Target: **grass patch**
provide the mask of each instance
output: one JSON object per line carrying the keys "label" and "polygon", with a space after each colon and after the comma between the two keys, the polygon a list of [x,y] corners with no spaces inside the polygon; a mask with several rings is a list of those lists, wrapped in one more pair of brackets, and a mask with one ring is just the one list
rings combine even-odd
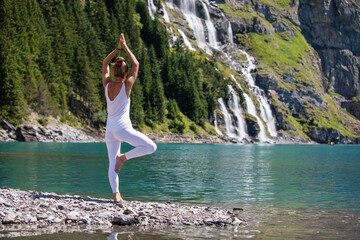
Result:
{"label": "grass patch", "polygon": [[72,127],[76,128],[80,127],[80,125],[78,119],[74,114],[69,111],[67,111],[63,112],[60,116],[60,121],[63,123],[65,123]]}
{"label": "grass patch", "polygon": [[[358,101],[360,101],[360,94],[356,96],[355,99]],[[359,1],[360,3],[360,0]]]}
{"label": "grass patch", "polygon": [[[310,45],[306,41],[304,37],[298,32],[296,32],[294,37],[290,38],[286,32],[280,33],[270,35],[251,33],[248,34],[250,39],[249,44],[250,50],[260,62],[260,66],[265,72],[275,73],[282,82],[283,87],[289,90],[293,90],[296,85],[300,87],[304,85],[314,85],[320,92],[322,84],[318,79],[320,79],[316,70],[309,66],[312,62],[311,60],[313,53]],[[288,75],[293,75],[295,82],[293,83],[286,83],[282,78]]]}
{"label": "grass patch", "polygon": [[351,129],[347,126],[347,122],[345,121],[346,117],[348,118],[347,114],[343,113],[337,106],[337,105],[330,97],[326,96],[325,97],[325,98],[328,103],[328,108],[327,112],[316,109],[312,107],[307,108],[308,113],[310,111],[313,117],[314,121],[314,125],[326,129],[334,129],[339,131],[342,135],[350,137],[360,137],[356,135],[355,135]]}
{"label": "grass patch", "polygon": [[38,123],[42,125],[43,126],[47,126],[48,124],[48,118],[44,117],[39,118],[37,119]]}

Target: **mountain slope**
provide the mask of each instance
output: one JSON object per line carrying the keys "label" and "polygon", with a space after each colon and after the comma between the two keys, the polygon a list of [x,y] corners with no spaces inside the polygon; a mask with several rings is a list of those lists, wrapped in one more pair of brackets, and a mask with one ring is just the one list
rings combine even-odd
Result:
{"label": "mountain slope", "polygon": [[[251,74],[257,84],[264,92],[271,105],[279,132],[297,138],[311,139],[317,142],[324,143],[331,141],[342,143],[358,143],[360,134],[360,121],[354,117],[359,113],[350,109],[356,109],[359,82],[358,67],[357,46],[359,20],[356,14],[360,9],[357,3],[345,1],[216,1],[216,4],[205,1],[194,1],[196,9],[196,16],[202,20],[208,45],[210,45],[210,27],[207,28],[206,7],[209,12],[210,19],[216,29],[216,36],[218,40],[218,45],[213,46],[213,55],[224,68],[219,68],[229,80],[229,84],[234,85],[240,84],[237,88],[243,113],[249,110],[244,97],[244,93],[249,94],[255,103],[260,118],[259,96],[247,90],[252,88],[246,80],[243,71],[247,64],[246,57],[239,49],[245,50],[256,58],[256,70]],[[194,23],[188,24],[188,10],[184,6],[187,1],[170,1],[165,2],[165,12],[171,19],[163,22],[174,31],[179,28],[185,33],[178,36],[191,43],[193,47],[199,46],[198,52],[209,52],[207,48],[201,47],[193,27]],[[232,125],[236,126],[239,121],[231,110],[230,98],[227,105],[227,109],[230,114]],[[218,112],[217,121],[221,123],[220,130],[225,127],[223,133],[229,135],[230,131],[226,127],[226,121],[221,119],[222,114]],[[236,76],[236,84],[231,79],[231,75]],[[161,13],[163,7],[155,2]],[[332,34],[332,28],[337,29],[337,34]],[[351,24],[347,24],[349,18],[353,20]],[[228,32],[231,25],[232,35]],[[247,123],[247,114],[243,114]],[[344,38],[335,37],[345,35]],[[322,19],[325,13],[326,19]],[[266,123],[265,118],[261,120]]]}

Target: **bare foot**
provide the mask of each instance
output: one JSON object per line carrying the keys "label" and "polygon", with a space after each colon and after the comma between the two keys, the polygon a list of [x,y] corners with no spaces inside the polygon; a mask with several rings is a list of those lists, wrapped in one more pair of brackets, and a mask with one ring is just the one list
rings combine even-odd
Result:
{"label": "bare foot", "polygon": [[116,160],[115,171],[118,175],[123,165],[127,160],[125,154],[119,154],[121,155],[117,155]]}
{"label": "bare foot", "polygon": [[113,194],[114,200],[115,202],[119,202],[123,201],[123,200],[119,192],[117,192]]}

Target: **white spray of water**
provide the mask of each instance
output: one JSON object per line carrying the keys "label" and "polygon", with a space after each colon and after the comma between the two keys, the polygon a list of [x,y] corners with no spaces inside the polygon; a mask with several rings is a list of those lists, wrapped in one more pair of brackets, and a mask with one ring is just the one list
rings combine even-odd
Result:
{"label": "white spray of water", "polygon": [[194,49],[191,43],[186,36],[184,32],[180,29],[178,29],[179,32],[183,39],[184,43],[189,49],[189,50],[196,51],[195,47]]}
{"label": "white spray of water", "polygon": [[156,11],[156,6],[154,4],[153,0],[147,0],[148,4],[148,7],[149,13],[152,19],[154,19],[154,14]]}
{"label": "white spray of water", "polygon": [[[173,0],[169,0],[166,5],[171,8],[177,8],[181,10],[189,26],[192,30],[194,34],[197,44],[200,48],[206,51],[207,53],[212,54],[212,48],[218,48],[216,35],[217,32],[212,22],[211,21],[207,6],[202,0],[201,3],[203,6],[205,14],[205,20],[201,19],[197,15],[195,0],[178,0],[178,7],[174,4]],[[204,28],[203,21],[204,21],[207,29],[208,35],[208,43],[205,34],[206,32]]]}
{"label": "white spray of water", "polygon": [[223,133],[219,130],[218,125],[217,119],[217,115],[218,114],[214,113],[214,126],[215,130],[219,135],[223,135]]}
{"label": "white spray of water", "polygon": [[210,19],[210,15],[206,4],[203,2],[201,2],[205,13],[205,23],[207,27],[208,33],[208,38],[210,46],[216,49],[218,48],[217,39],[216,34],[217,36],[217,32],[215,28],[213,23],[212,23]]}
{"label": "white spray of water", "polygon": [[250,87],[250,89],[254,94],[256,96],[260,106],[260,114],[267,126],[267,128],[269,132],[272,137],[276,137],[277,133],[275,124],[275,120],[272,114],[272,112],[269,104],[265,96],[264,91],[259,88],[259,87],[255,85],[255,82],[251,74],[251,73],[256,67],[255,63],[255,59],[246,52],[241,50],[240,50],[247,58],[247,62],[248,66],[246,67],[242,67],[241,70],[243,75],[248,83]]}
{"label": "white spray of water", "polygon": [[166,10],[165,5],[165,3],[162,7],[163,11],[164,15],[163,13],[164,20],[168,23],[172,22],[171,21],[169,16]]}
{"label": "white spray of water", "polygon": [[235,127],[236,133],[238,138],[243,139],[249,139],[249,137],[246,130],[245,120],[244,119],[243,114],[240,103],[240,100],[234,89],[233,89],[231,85],[228,85],[229,90],[232,98],[229,104],[229,106],[233,114],[236,118],[236,123]]}
{"label": "white spray of water", "polygon": [[247,110],[249,114],[256,118],[258,124],[260,129],[258,136],[257,136],[260,142],[264,142],[269,140],[268,139],[266,136],[265,128],[261,120],[257,115],[256,107],[251,99],[248,95],[249,94],[243,93],[247,107]]}
{"label": "white spray of water", "polygon": [[233,126],[231,117],[226,107],[224,100],[221,98],[219,98],[218,101],[220,110],[223,116],[224,120],[224,124],[225,124],[224,128],[225,132],[229,137],[236,138],[237,136],[236,137],[234,126]]}
{"label": "white spray of water", "polygon": [[230,43],[233,44],[234,43],[233,40],[233,33],[231,25],[231,24],[230,20],[228,23],[228,27],[227,31]]}

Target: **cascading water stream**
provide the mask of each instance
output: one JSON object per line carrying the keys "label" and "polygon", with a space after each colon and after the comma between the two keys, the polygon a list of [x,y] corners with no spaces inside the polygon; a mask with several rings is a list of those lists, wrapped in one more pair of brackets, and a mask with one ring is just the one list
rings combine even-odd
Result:
{"label": "cascading water stream", "polygon": [[227,31],[230,43],[233,44],[234,43],[233,40],[233,33],[231,25],[231,24],[230,20],[228,23],[228,27]]}
{"label": "cascading water stream", "polygon": [[154,3],[153,0],[147,0],[148,4],[148,7],[149,13],[152,19],[154,19],[154,13],[156,12],[156,8]]}
{"label": "cascading water stream", "polygon": [[167,6],[175,7],[179,8],[182,12],[189,26],[193,31],[198,47],[206,51],[207,53],[212,54],[212,48],[218,48],[217,39],[217,32],[212,22],[211,21],[207,6],[204,2],[200,1],[204,9],[206,19],[204,21],[207,29],[208,35],[208,41],[207,43],[204,26],[201,18],[199,18],[197,14],[195,0],[181,0],[177,1],[178,7],[173,0],[169,0]]}
{"label": "cascading water stream", "polygon": [[229,90],[231,95],[231,100],[229,106],[233,114],[236,118],[235,121],[236,123],[235,128],[237,135],[238,138],[243,139],[249,139],[249,137],[247,133],[245,122],[241,108],[240,104],[240,100],[238,96],[235,92],[231,85],[228,85]]}
{"label": "cascading water stream", "polygon": [[256,107],[255,106],[253,102],[249,96],[245,93],[243,93],[247,107],[247,112],[251,115],[256,118],[258,124],[260,129],[258,136],[257,136],[260,142],[264,142],[269,140],[268,139],[266,136],[265,128],[261,120],[257,115]]}
{"label": "cascading water stream", "polygon": [[269,104],[265,97],[264,91],[259,88],[259,87],[255,85],[255,82],[251,74],[251,73],[256,67],[255,63],[255,59],[246,52],[242,50],[240,50],[247,58],[248,67],[243,67],[242,66],[241,71],[244,76],[250,87],[250,89],[254,94],[256,96],[260,106],[260,115],[265,122],[267,126],[267,128],[269,132],[272,137],[276,137],[277,133],[275,124],[275,120],[272,114],[272,112]]}
{"label": "cascading water stream", "polygon": [[196,49],[194,49],[191,43],[186,36],[184,32],[180,29],[178,29],[179,32],[183,39],[184,43],[189,49],[189,50],[194,51],[196,51]]}
{"label": "cascading water stream", "polygon": [[231,117],[226,107],[224,100],[221,98],[219,98],[218,101],[220,110],[222,113],[224,120],[225,125],[224,128],[226,134],[230,137],[235,138],[237,137],[235,133],[234,126],[233,126]]}
{"label": "cascading water stream", "polygon": [[223,135],[223,133],[219,130],[218,126],[217,117],[216,113],[214,113],[214,126],[215,130],[219,135]]}
{"label": "cascading water stream", "polygon": [[210,15],[207,7],[205,3],[203,2],[201,2],[205,13],[205,23],[207,27],[208,33],[208,38],[210,46],[216,49],[218,48],[216,33],[217,32],[215,28],[213,23],[212,23],[210,19]]}

